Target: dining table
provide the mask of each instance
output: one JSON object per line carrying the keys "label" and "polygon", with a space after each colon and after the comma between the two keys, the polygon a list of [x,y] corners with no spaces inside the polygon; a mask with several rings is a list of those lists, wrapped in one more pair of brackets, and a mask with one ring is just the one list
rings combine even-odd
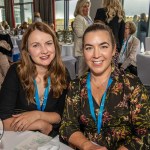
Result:
{"label": "dining table", "polygon": [[57,136],[53,138],[44,134],[40,133],[41,132],[27,131],[22,132],[8,131],[4,131],[4,134],[1,140],[0,146],[0,150],[73,150],[72,148],[66,145],[59,141],[59,137],[57,134]]}

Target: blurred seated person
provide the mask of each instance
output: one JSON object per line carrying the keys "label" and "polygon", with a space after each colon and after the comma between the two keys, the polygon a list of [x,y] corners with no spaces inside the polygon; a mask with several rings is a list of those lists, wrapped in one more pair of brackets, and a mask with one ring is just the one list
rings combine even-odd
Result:
{"label": "blurred seated person", "polygon": [[21,34],[23,34],[25,32],[29,25],[28,22],[23,22],[19,28],[21,29]]}
{"label": "blurred seated person", "polygon": [[4,30],[4,26],[3,28],[1,21],[0,23],[0,30]]}
{"label": "blurred seated person", "polygon": [[53,22],[52,24],[51,22],[50,26],[55,32],[55,26]]}
{"label": "blurred seated person", "polygon": [[12,53],[13,45],[9,34],[0,34],[0,52],[3,53],[3,54],[11,57],[12,55]]}
{"label": "blurred seated person", "polygon": [[2,25],[4,28],[4,30],[10,30],[10,26],[9,26],[7,21],[2,21]]}
{"label": "blurred seated person", "polygon": [[150,143],[149,139],[150,131],[150,112],[149,114],[150,106],[150,100],[147,91],[144,86],[139,79],[139,78],[129,73],[125,73],[122,71],[116,72],[116,68],[112,62],[112,58],[115,54],[116,48],[116,42],[113,34],[111,29],[107,25],[103,24],[95,24],[88,27],[85,31],[82,39],[83,43],[83,52],[85,60],[89,68],[89,72],[88,72],[83,76],[79,79],[76,79],[70,82],[69,88],[67,94],[65,107],[62,122],[60,129],[60,134],[64,141],[65,141],[81,150],[140,150],[145,150],[150,148]]}
{"label": "blurred seated person", "polygon": [[137,53],[141,52],[140,51],[140,40],[134,36],[134,34],[136,31],[136,27],[135,23],[131,21],[127,21],[125,24],[124,43],[123,41],[123,43],[121,51],[119,57],[119,61],[120,65],[119,63],[120,68],[126,71],[128,71],[133,74],[136,75],[137,75],[136,58]]}
{"label": "blurred seated person", "polygon": [[[1,88],[1,84],[2,84],[5,77],[8,69],[10,65],[8,59],[7,55],[6,55],[1,52],[0,53],[0,90]],[[4,40],[0,40],[0,49],[3,48],[6,50],[10,51],[11,49],[10,45]]]}
{"label": "blurred seated person", "polygon": [[13,131],[24,131],[28,130],[37,131],[37,130],[47,135],[53,136],[57,135],[63,111],[67,89],[68,83],[70,79],[61,58],[61,54],[59,44],[53,30],[46,24],[41,22],[35,22],[29,26],[27,30],[24,34],[22,39],[21,60],[10,67],[7,73],[1,88],[0,95],[0,117],[3,121],[4,126],[4,130]]}
{"label": "blurred seated person", "polygon": [[39,12],[35,12],[34,15],[34,22],[42,22],[41,16]]}

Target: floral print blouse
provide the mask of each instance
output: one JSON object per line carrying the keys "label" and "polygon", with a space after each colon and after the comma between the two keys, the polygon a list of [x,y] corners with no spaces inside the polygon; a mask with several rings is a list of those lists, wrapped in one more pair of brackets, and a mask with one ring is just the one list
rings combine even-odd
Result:
{"label": "floral print blouse", "polygon": [[[66,99],[66,103],[61,126],[60,130],[60,134],[63,140],[67,141],[72,134],[77,131],[82,131],[87,138],[92,141],[102,146],[106,147],[110,150],[115,150],[123,145],[130,150],[146,150],[150,149],[150,99],[145,88],[140,81],[139,78],[131,74],[126,74],[115,69],[111,69],[113,70],[111,76],[113,80],[111,85],[107,91],[104,109],[100,134],[97,133],[97,126],[91,115],[90,110],[87,93],[86,80],[87,74],[80,79],[76,79],[70,82],[69,90]],[[99,107],[93,97],[95,112],[97,118]]]}

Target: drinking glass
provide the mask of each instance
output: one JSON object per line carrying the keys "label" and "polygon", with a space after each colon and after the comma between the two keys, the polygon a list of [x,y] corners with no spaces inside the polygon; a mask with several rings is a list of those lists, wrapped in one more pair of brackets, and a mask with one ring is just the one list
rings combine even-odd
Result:
{"label": "drinking glass", "polygon": [[4,132],[3,123],[1,119],[0,120],[0,142],[1,144],[1,140]]}

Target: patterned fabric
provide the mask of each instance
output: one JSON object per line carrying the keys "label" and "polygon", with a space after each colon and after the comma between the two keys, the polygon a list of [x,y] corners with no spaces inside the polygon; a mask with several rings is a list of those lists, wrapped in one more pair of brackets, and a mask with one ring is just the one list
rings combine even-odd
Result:
{"label": "patterned fabric", "polygon": [[[126,146],[130,150],[145,150],[149,149],[150,141],[150,100],[147,91],[140,81],[137,77],[131,74],[126,74],[123,72],[118,72],[113,67],[111,76],[113,81],[107,92],[102,121],[102,126],[100,134],[97,133],[97,127],[91,115],[88,101],[86,83],[86,79],[87,75],[79,79],[70,82],[70,86],[66,100],[66,103],[62,123],[60,130],[60,134],[63,140],[67,141],[72,134],[77,131],[82,131],[87,138],[92,141],[102,146],[106,146],[110,150],[115,150],[122,145]],[[99,107],[95,100],[93,100],[95,110],[96,118],[99,110]]]}

